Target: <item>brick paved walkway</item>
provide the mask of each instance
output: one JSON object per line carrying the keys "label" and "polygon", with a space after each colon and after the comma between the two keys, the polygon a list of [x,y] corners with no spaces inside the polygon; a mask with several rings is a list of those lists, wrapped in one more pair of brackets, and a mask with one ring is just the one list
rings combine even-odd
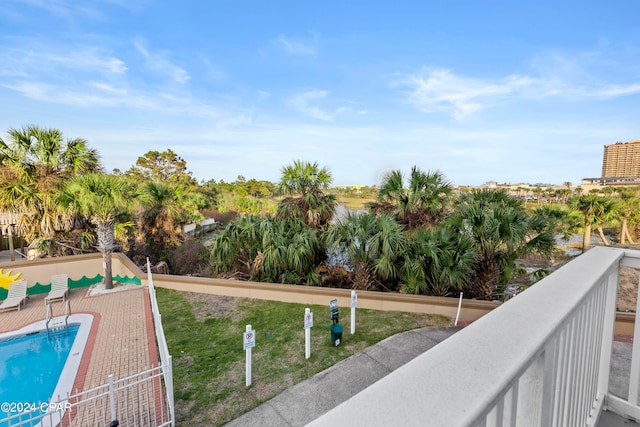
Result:
{"label": "brick paved walkway", "polygon": [[[91,297],[86,297],[89,288],[70,289],[70,304],[72,314],[85,313],[94,315],[92,329],[74,385],[74,391],[90,388],[108,382],[108,374],[112,374],[115,380],[157,365],[158,361],[147,288],[124,290]],[[20,311],[0,312],[0,332],[12,331],[34,322],[44,320],[46,316],[46,307],[44,303],[45,294],[30,296]],[[52,303],[54,317],[64,315],[65,305],[61,302]]]}

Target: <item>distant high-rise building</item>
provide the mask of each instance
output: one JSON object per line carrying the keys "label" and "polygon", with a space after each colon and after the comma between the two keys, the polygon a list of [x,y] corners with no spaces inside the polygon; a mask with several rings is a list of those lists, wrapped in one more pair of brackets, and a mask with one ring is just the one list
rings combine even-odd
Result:
{"label": "distant high-rise building", "polygon": [[604,151],[602,167],[602,178],[615,177],[640,177],[640,140],[635,140],[624,143],[620,142],[613,144],[604,145]]}

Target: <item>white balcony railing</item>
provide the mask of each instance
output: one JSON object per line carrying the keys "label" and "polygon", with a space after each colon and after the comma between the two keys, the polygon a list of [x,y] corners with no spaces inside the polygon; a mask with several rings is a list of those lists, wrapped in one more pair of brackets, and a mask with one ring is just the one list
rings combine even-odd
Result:
{"label": "white balcony railing", "polygon": [[[601,411],[609,410],[623,416],[640,419],[638,396],[640,380],[640,338],[634,341],[628,398],[624,399],[609,394],[609,382],[619,270],[620,266],[640,268],[640,251],[598,247],[579,257],[516,297],[316,420],[310,425],[361,425],[502,426],[596,426]],[[640,334],[640,322],[636,322],[635,335]]]}

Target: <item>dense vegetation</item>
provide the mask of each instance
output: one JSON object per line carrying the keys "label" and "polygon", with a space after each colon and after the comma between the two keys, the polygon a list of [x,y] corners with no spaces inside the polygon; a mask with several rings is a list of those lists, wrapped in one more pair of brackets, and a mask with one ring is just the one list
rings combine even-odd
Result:
{"label": "dense vegetation", "polygon": [[[634,190],[608,188],[588,195],[574,194],[569,183],[553,192],[536,188],[511,191],[461,188],[454,189],[441,171],[422,171],[415,165],[407,177],[397,170],[389,173],[378,187],[332,188],[332,171],[313,162],[297,161],[282,168],[279,184],[239,176],[235,182],[197,181],[188,170],[186,162],[171,150],[146,152],[128,171],[103,172],[98,154],[83,138],[65,139],[60,131],[30,126],[8,130],[6,140],[0,139],[0,211],[20,214],[16,232],[46,257],[95,251],[101,252],[108,270],[112,251],[123,250],[139,265],[149,256],[152,262],[166,261],[172,273],[214,275],[269,282],[329,286],[431,295],[450,295],[462,292],[468,297],[485,299],[500,298],[513,278],[523,273],[521,260],[529,257],[550,258],[554,249],[554,236],[583,233],[583,250],[589,250],[592,230],[596,230],[604,244],[609,244],[605,231],[615,232],[619,244],[634,244],[636,226],[640,221],[640,199]],[[223,224],[206,249],[201,241],[183,236],[182,226],[207,217],[214,217]],[[337,201],[355,210],[336,216]]]}

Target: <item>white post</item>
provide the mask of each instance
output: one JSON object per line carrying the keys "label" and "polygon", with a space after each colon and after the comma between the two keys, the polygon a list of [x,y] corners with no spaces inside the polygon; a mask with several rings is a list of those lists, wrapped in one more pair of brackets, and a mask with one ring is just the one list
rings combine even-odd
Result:
{"label": "white post", "polygon": [[463,292],[460,292],[459,302],[456,316],[455,323],[454,321],[454,326],[457,326],[461,309],[462,300],[463,296]]}
{"label": "white post", "polygon": [[111,373],[108,377],[109,385],[109,393],[110,409],[111,421],[117,420],[116,419],[115,402],[114,389],[113,376]]}
{"label": "white post", "polygon": [[305,308],[304,326],[305,332],[305,358],[309,360],[311,353],[311,337],[312,315],[309,308]]}
{"label": "white post", "polygon": [[246,325],[246,330],[244,336],[244,344],[246,356],[246,387],[250,386],[252,382],[251,379],[252,373],[251,369],[252,353],[252,349],[251,342],[254,335],[251,325]]}
{"label": "white post", "polygon": [[357,301],[357,295],[355,290],[351,290],[351,312],[350,329],[351,335],[355,334],[356,313]]}

